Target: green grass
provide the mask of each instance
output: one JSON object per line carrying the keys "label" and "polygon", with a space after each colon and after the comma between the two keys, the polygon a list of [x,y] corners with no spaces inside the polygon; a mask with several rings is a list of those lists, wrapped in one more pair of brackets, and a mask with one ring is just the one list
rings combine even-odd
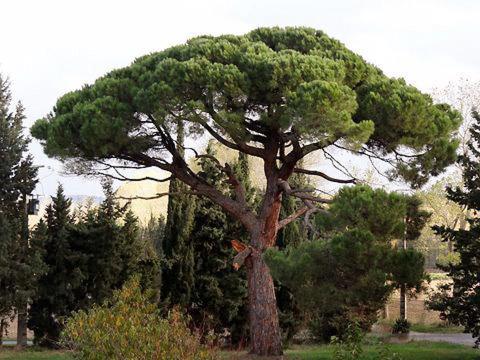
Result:
{"label": "green grass", "polygon": [[465,327],[459,326],[440,324],[412,324],[410,330],[412,331],[428,333],[442,333],[446,334],[457,333],[463,333]]}
{"label": "green grass", "polygon": [[[480,350],[476,350],[465,346],[445,343],[423,342],[412,342],[404,344],[393,344],[389,345],[391,354],[394,352],[399,354],[403,360],[480,360]],[[69,354],[59,351],[44,351],[34,348],[20,352],[7,349],[0,350],[0,360],[72,360]],[[334,349],[330,346],[297,346],[286,351],[286,359],[293,360],[325,360],[332,359]],[[361,360],[375,360],[379,358],[376,355],[378,351],[378,346],[369,345],[364,347],[365,353]],[[222,359],[254,359],[248,356],[243,352],[221,352]]]}
{"label": "green grass", "polygon": [[[415,342],[406,344],[393,344],[389,345],[390,352],[399,354],[403,360],[469,360],[480,359],[480,351],[460,345],[456,345],[444,343]],[[332,359],[332,348],[327,345],[322,347],[314,347],[307,349],[292,350],[287,353],[292,359],[307,360],[321,360]],[[368,360],[378,359],[378,347],[368,346],[363,349],[365,350],[363,359]]]}
{"label": "green grass", "polygon": [[34,347],[28,349],[23,351],[18,351],[7,348],[9,347],[0,348],[0,360],[70,360],[73,358],[66,353],[62,351],[57,351],[45,350]]}

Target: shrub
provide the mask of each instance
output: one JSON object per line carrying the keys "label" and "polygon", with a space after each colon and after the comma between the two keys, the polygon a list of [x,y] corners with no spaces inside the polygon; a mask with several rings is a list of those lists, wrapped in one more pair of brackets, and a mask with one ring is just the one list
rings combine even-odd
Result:
{"label": "shrub", "polygon": [[404,334],[409,333],[411,324],[405,319],[397,319],[394,323],[392,327],[392,333],[395,334]]}
{"label": "shrub", "polygon": [[110,359],[114,360],[161,359],[204,360],[217,358],[214,351],[200,344],[199,337],[191,332],[186,325],[186,320],[178,310],[171,311],[167,318],[161,318],[156,305],[152,300],[154,294],[150,292],[141,292],[139,278],[132,278],[121,290],[115,291],[112,301],[101,306],[95,306],[88,311],[80,311],[76,313],[68,320],[62,336],[62,344],[73,350],[77,358],[88,360],[99,360]]}
{"label": "shrub", "polygon": [[331,344],[334,346],[333,357],[334,360],[356,360],[361,358],[363,351],[362,342],[365,336],[365,334],[360,327],[358,323],[352,321],[347,327],[343,335],[343,340],[335,336],[332,337]]}

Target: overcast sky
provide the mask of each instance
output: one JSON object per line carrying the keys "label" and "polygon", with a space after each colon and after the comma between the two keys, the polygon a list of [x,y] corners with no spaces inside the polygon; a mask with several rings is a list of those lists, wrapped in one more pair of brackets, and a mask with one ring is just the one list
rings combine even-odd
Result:
{"label": "overcast sky", "polygon": [[[213,1],[191,0],[158,1],[136,0],[68,0],[0,0],[0,72],[10,78],[15,99],[23,102],[27,110],[27,127],[50,111],[59,96],[94,80],[111,69],[128,65],[138,56],[184,42],[192,36],[204,34],[244,33],[260,26],[307,26],[317,28],[342,41],[350,48],[381,68],[390,76],[404,77],[407,81],[425,91],[442,86],[461,77],[480,80],[480,27],[478,23],[480,1],[472,0],[363,1],[345,0],[269,0]],[[61,164],[45,157],[38,143],[33,143],[31,147],[37,163],[50,166],[41,170],[41,184],[37,193],[47,195],[53,194],[59,181],[63,184],[67,194],[101,194],[99,183],[74,177],[61,177]]]}

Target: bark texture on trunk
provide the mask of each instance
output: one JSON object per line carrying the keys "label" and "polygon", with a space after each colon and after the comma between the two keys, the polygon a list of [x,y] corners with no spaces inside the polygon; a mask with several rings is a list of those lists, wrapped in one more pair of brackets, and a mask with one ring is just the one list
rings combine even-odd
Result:
{"label": "bark texture on trunk", "polygon": [[263,356],[275,356],[282,355],[282,346],[275,293],[273,281],[268,267],[264,261],[260,252],[254,251],[248,259],[246,263],[247,267],[248,285],[249,313],[250,336],[251,346],[251,353]]}
{"label": "bark texture on trunk", "polygon": [[16,347],[19,348],[23,348],[27,346],[27,306],[25,303],[25,306],[22,306],[22,309],[18,309],[17,324],[17,343]]}
{"label": "bark texture on trunk", "polygon": [[400,287],[400,319],[405,320],[407,319],[407,311],[406,292],[406,288],[405,284],[402,284]]}

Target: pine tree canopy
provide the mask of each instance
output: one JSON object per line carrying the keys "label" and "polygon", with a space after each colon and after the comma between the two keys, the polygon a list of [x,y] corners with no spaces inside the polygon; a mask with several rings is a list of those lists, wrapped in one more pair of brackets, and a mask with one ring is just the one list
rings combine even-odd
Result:
{"label": "pine tree canopy", "polygon": [[[461,122],[461,114],[444,104],[433,104],[432,99],[401,79],[389,78],[379,69],[321,31],[308,28],[260,28],[242,36],[225,35],[217,37],[203,36],[191,39],[187,43],[138,58],[130,66],[112,71],[91,84],[62,96],[49,116],[36,122],[31,134],[42,140],[48,155],[58,157],[78,157],[91,160],[116,158],[173,171],[168,163],[174,146],[168,132],[178,118],[189,123],[188,131],[192,133],[208,132],[223,144],[251,155],[265,158],[268,154],[268,145],[275,133],[281,149],[292,144],[292,152],[280,156],[283,163],[296,161],[314,150],[341,145],[351,151],[372,156],[394,155],[401,160],[396,162],[392,175],[399,175],[415,184],[422,184],[430,174],[438,174],[447,165],[454,161],[457,141],[450,138]],[[168,149],[169,155],[157,155]]]}

